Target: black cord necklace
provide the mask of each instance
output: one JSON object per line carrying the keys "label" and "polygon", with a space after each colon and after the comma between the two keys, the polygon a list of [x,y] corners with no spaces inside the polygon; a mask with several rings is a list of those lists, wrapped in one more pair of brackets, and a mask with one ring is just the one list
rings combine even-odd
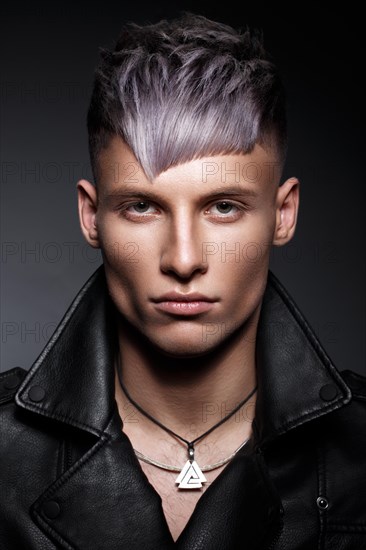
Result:
{"label": "black cord necklace", "polygon": [[257,389],[256,385],[247,397],[243,400],[227,415],[201,435],[190,442],[164,425],[141,407],[129,394],[122,380],[119,364],[117,362],[117,372],[121,388],[130,402],[145,416],[168,433],[184,442],[188,448],[188,460],[176,480],[176,483],[179,483],[179,488],[197,488],[202,486],[201,482],[207,481],[200,468],[194,458],[194,444],[209,434],[215,429],[221,425],[230,418],[253,396]]}

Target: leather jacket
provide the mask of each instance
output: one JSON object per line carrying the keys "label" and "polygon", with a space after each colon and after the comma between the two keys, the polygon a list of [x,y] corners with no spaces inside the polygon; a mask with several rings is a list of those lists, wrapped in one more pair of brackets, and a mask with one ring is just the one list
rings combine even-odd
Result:
{"label": "leather jacket", "polygon": [[338,371],[294,303],[273,273],[269,273],[261,311],[256,344],[256,361],[258,390],[252,438],[227,465],[202,495],[185,529],[174,544],[161,505],[161,498],[145,476],[123,427],[115,399],[114,356],[116,348],[115,309],[108,292],[103,263],[80,290],[47,345],[29,371],[16,367],[0,374],[0,550],[169,550],[359,550],[366,549],[366,378],[350,370]]}

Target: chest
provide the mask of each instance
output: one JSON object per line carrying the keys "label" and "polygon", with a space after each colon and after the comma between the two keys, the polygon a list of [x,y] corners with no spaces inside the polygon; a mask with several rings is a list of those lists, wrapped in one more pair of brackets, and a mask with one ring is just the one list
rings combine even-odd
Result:
{"label": "chest", "polygon": [[224,468],[224,466],[205,473],[207,481],[200,489],[179,489],[175,481],[179,473],[166,471],[141,461],[140,462],[142,469],[152,485],[161,498],[163,511],[170,531],[175,542],[187,524],[195,509],[196,505],[203,494]]}

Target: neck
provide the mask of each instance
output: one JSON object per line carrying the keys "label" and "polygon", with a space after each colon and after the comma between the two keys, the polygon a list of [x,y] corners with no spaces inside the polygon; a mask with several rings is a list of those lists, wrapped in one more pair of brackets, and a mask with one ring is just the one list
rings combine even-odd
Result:
{"label": "neck", "polygon": [[[141,336],[134,334],[134,329],[122,322],[119,331],[119,368],[123,383],[131,398],[143,409],[166,426],[183,437],[192,439],[204,432],[227,415],[256,387],[255,344],[259,312],[259,307],[251,319],[215,349],[199,357],[172,357],[166,356],[147,342],[141,345]],[[145,426],[149,433],[153,430],[161,435],[161,429],[133,407],[122,390],[116,372],[116,399],[120,410],[129,411],[130,422],[139,422],[138,430]],[[256,393],[250,399],[231,419],[231,426],[241,426],[241,434],[244,419],[247,428],[243,435],[249,435],[254,412]]]}

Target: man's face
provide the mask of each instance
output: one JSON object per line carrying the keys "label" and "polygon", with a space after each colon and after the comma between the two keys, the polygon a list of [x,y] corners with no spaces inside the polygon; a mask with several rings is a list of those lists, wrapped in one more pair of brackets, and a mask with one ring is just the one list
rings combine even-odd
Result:
{"label": "man's face", "polygon": [[[292,207],[294,227],[297,207],[296,179],[286,181],[287,189],[278,186],[279,170],[275,155],[257,145],[251,154],[220,155],[202,158],[170,168],[149,182],[129,148],[118,138],[114,138],[100,157],[100,178],[97,194],[89,182],[79,181],[79,205],[84,235],[92,246],[101,247],[110,294],[120,313],[157,348],[169,355],[190,356],[207,352],[222,342],[234,331],[252,319],[259,307],[266,283],[271,244],[284,244],[293,233],[278,234]],[[287,197],[287,211],[280,210]]]}

